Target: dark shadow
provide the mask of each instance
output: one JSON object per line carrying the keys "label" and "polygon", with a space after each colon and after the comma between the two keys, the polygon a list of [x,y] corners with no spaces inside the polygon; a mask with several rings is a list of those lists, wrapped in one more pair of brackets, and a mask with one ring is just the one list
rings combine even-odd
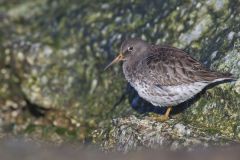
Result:
{"label": "dark shadow", "polygon": [[[133,109],[140,113],[144,114],[145,113],[151,112],[159,114],[164,114],[167,108],[165,105],[165,107],[161,107],[155,106],[145,100],[139,96],[135,89],[128,84],[127,87],[127,92],[129,96],[129,101]],[[203,94],[205,94],[206,90],[207,90],[214,87],[215,86],[222,83],[231,82],[235,80],[226,80],[224,81],[213,83],[204,88],[203,90],[194,96],[190,99],[173,107],[171,114],[177,114],[182,112],[186,109],[188,108],[197,101],[198,101]]]}
{"label": "dark shadow", "polygon": [[26,107],[31,114],[35,117],[37,118],[44,117],[46,112],[48,111],[48,109],[41,107],[38,105],[34,103],[33,103],[26,98],[25,99],[26,103]]}

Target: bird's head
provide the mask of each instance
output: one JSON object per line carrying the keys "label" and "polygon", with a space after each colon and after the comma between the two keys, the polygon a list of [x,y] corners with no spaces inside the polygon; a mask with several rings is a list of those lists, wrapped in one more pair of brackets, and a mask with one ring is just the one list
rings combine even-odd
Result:
{"label": "bird's head", "polygon": [[129,39],[124,41],[121,46],[120,51],[120,52],[116,58],[108,65],[105,68],[105,70],[111,66],[112,65],[121,61],[127,61],[133,57],[136,57],[142,54],[144,54],[147,49],[147,45],[149,45],[144,41],[143,40],[134,38],[135,39]]}

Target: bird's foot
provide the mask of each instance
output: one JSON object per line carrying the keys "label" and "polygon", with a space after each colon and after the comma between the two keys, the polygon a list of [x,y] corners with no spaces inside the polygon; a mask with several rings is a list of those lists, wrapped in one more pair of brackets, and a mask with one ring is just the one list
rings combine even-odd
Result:
{"label": "bird's foot", "polygon": [[160,115],[156,113],[149,113],[148,115],[151,120],[159,122],[163,122],[168,120],[170,118],[168,116],[164,115]]}
{"label": "bird's foot", "polygon": [[158,122],[163,122],[168,120],[169,118],[170,111],[172,110],[172,107],[168,107],[168,108],[164,115],[160,115],[156,113],[149,113],[149,115],[150,119]]}

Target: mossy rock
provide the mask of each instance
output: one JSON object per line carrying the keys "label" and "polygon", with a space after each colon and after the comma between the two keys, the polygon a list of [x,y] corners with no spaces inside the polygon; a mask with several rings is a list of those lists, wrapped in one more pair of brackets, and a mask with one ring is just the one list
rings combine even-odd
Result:
{"label": "mossy rock", "polygon": [[[100,127],[107,127],[112,118],[135,114],[126,100],[113,110],[113,106],[122,94],[126,83],[123,78],[120,66],[115,66],[112,71],[102,72],[105,66],[119,49],[121,42],[128,37],[139,37],[150,42],[161,44],[165,43],[181,48],[212,69],[226,72],[230,72],[239,77],[240,73],[239,59],[239,44],[240,22],[239,9],[235,6],[239,6],[239,1],[216,0],[199,2],[181,1],[160,1],[134,0],[130,2],[116,1],[83,1],[73,0],[69,2],[64,0],[56,1],[48,0],[36,1],[25,0],[11,4],[4,0],[0,2],[0,18],[2,22],[0,26],[0,47],[1,51],[0,58],[0,71],[2,75],[0,79],[0,114],[4,116],[6,112],[20,111],[18,115],[27,116],[21,112],[27,110],[26,102],[28,101],[45,110],[65,111],[68,117],[87,126],[84,135],[89,138],[89,133]],[[236,111],[239,106],[239,80],[238,83],[222,85],[210,91],[212,98],[202,98],[195,104],[183,113],[185,118],[184,122],[203,127],[209,126],[209,130],[213,129],[230,137],[238,137],[238,111]],[[209,107],[213,112],[212,116],[217,118],[206,118],[200,121]],[[1,118],[1,123],[14,123],[16,119],[6,118]],[[228,126],[227,131],[223,131],[222,126]],[[224,116],[227,112],[227,122]],[[26,120],[24,124],[29,124]]]}

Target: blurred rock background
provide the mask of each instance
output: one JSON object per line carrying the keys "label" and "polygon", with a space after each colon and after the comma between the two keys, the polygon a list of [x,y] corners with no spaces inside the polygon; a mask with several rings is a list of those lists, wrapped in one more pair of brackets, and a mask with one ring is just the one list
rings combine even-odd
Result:
{"label": "blurred rock background", "polygon": [[[61,0],[57,1],[51,0],[0,0],[0,130],[0,137],[6,137],[10,135],[26,137],[32,139],[39,139],[56,144],[61,144],[66,142],[83,143],[96,143],[106,150],[112,150],[129,151],[133,149],[164,146],[174,149],[179,149],[197,144],[204,146],[238,143],[240,139],[240,81],[220,85],[201,94],[197,102],[181,104],[184,109],[173,116],[173,120],[162,124],[156,124],[144,116],[146,111],[153,111],[148,103],[139,98],[135,92],[127,86],[122,73],[121,67],[117,65],[107,72],[103,71],[104,67],[116,54],[122,41],[129,37],[139,37],[153,43],[166,44],[181,48],[212,69],[224,72],[230,72],[239,78],[240,74],[240,2],[236,0],[220,0],[192,1],[188,0],[154,1],[140,0],[122,1],[118,0],[114,1]],[[167,134],[167,139],[160,139]],[[191,142],[185,142],[191,138]],[[146,132],[141,132],[147,128]]]}

